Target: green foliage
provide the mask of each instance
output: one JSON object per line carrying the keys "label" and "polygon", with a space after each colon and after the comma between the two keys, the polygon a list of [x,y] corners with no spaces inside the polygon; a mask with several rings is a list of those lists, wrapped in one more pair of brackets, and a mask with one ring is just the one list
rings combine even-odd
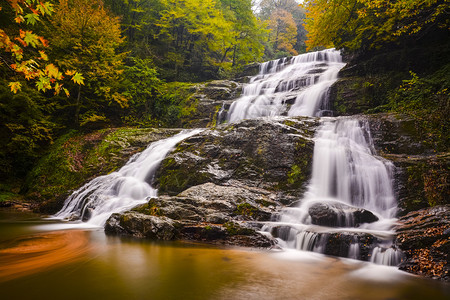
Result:
{"label": "green foliage", "polygon": [[35,91],[27,88],[16,94],[15,95],[7,89],[5,85],[0,86],[0,139],[2,142],[2,146],[0,150],[0,159],[1,171],[0,178],[6,178],[12,175],[23,176],[48,144],[52,143],[52,130],[55,125],[44,116],[45,102],[45,98]]}
{"label": "green foliage", "polygon": [[450,65],[447,65],[434,74],[424,78],[420,78],[415,72],[410,72],[412,79],[404,80],[402,85],[392,92],[389,98],[390,100],[388,106],[393,111],[406,114],[412,117],[415,121],[416,127],[423,141],[430,146],[438,151],[447,151],[450,144],[449,128],[450,102],[449,98],[450,80]]}

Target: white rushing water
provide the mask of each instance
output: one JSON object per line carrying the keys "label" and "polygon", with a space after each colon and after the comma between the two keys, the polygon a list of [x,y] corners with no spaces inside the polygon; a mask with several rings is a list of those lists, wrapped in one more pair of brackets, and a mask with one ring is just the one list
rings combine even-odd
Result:
{"label": "white rushing water", "polygon": [[157,197],[157,190],[150,185],[154,175],[161,162],[174,147],[181,141],[202,131],[198,129],[196,130],[184,131],[174,136],[150,144],[148,148],[142,152],[135,155],[119,170],[110,174],[98,177],[89,182],[79,189],[66,199],[64,206],[55,216],[56,218],[67,219],[81,219],[94,226],[103,226],[111,214],[123,212],[136,206],[147,202],[147,197]]}
{"label": "white rushing water", "polygon": [[284,58],[267,62],[261,64],[259,74],[251,79],[249,84],[244,87],[241,97],[232,103],[227,115],[227,121],[232,123],[240,120],[260,117],[285,115],[292,116],[321,116],[323,111],[327,109],[326,101],[329,88],[337,79],[339,70],[346,64],[342,62],[341,53],[333,48],[321,51],[308,53],[288,58]]}
{"label": "white rushing water", "polygon": [[[348,251],[347,257],[357,259],[360,254],[359,244],[357,238],[358,234],[370,234],[378,238],[381,242],[375,242],[370,258],[372,262],[381,264],[396,265],[399,261],[401,253],[392,247],[392,228],[394,224],[397,206],[392,187],[392,163],[376,156],[367,123],[356,119],[340,118],[323,118],[321,127],[316,132],[312,176],[304,197],[299,207],[285,209],[279,219],[279,223],[270,224],[264,229],[270,231],[282,225],[282,232],[277,234],[281,245],[285,247],[318,252],[324,252],[330,234],[339,233],[349,236],[351,240]],[[312,221],[311,210],[318,205],[324,205],[337,215],[337,220],[332,224],[317,224]],[[364,209],[373,213],[379,219],[375,221],[357,223],[353,212],[359,209]]]}

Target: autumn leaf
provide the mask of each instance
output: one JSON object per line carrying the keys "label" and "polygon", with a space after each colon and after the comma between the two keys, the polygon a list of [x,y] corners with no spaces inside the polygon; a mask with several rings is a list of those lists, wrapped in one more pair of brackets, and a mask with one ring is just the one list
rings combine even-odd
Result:
{"label": "autumn leaf", "polygon": [[84,85],[84,79],[85,79],[82,75],[82,74],[78,72],[77,71],[73,77],[72,76],[72,81],[77,84]]}
{"label": "autumn leaf", "polygon": [[61,79],[62,75],[58,68],[53,64],[50,64],[45,67],[45,71],[46,75],[50,78]]}
{"label": "autumn leaf", "polygon": [[44,38],[40,36],[38,36],[38,38],[44,47],[48,47],[48,41]]}
{"label": "autumn leaf", "polygon": [[38,41],[38,36],[30,31],[26,31],[25,34],[24,41],[29,45],[30,45],[35,48],[38,44],[39,40]]}
{"label": "autumn leaf", "polygon": [[19,82],[10,82],[9,85],[11,89],[11,90],[13,93],[17,93],[21,88],[21,83]]}
{"label": "autumn leaf", "polygon": [[20,15],[21,16],[18,16],[14,19],[16,23],[20,24],[20,23],[24,22],[24,17]]}
{"label": "autumn leaf", "polygon": [[44,92],[49,89],[51,88],[50,79],[47,77],[41,76],[37,82],[36,81],[36,86],[39,91],[43,91]]}
{"label": "autumn leaf", "polygon": [[43,51],[40,50],[39,52],[41,56],[40,56],[39,60],[40,59],[47,61],[48,59],[48,58],[47,54]]}

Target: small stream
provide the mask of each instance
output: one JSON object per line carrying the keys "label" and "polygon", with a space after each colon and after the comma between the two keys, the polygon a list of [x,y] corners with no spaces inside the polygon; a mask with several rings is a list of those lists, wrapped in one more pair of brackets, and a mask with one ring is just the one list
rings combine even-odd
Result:
{"label": "small stream", "polygon": [[254,249],[233,248],[178,242],[150,242],[106,236],[102,229],[50,231],[58,222],[42,219],[35,215],[2,210],[0,214],[0,282],[1,299],[292,299],[448,299],[450,292],[449,285],[416,277],[400,271],[393,267],[381,266],[359,261],[329,257],[316,253],[291,250],[283,251],[265,251]]}

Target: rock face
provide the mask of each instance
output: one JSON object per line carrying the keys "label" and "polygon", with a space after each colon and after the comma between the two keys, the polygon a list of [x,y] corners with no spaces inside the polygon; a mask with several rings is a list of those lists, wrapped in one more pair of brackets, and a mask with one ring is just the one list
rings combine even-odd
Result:
{"label": "rock face", "polygon": [[391,114],[377,114],[362,117],[369,122],[372,137],[376,149],[379,154],[394,163],[394,187],[396,190],[399,208],[399,215],[404,215],[412,211],[432,206],[449,204],[450,194],[450,187],[448,170],[450,169],[450,153],[436,153],[430,146],[423,143],[412,120],[404,116]]}
{"label": "rock face", "polygon": [[395,228],[398,234],[396,242],[398,246],[406,255],[406,259],[400,264],[400,269],[416,274],[441,280],[450,281],[450,264],[449,260],[450,248],[450,205],[443,205],[412,212],[400,218],[399,225]]}
{"label": "rock face", "polygon": [[378,221],[378,217],[377,217],[371,212],[367,210],[360,208],[353,207],[345,204],[339,203],[316,203],[310,207],[308,212],[311,217],[312,224],[324,226],[335,227],[357,227],[363,223],[372,223]]}
{"label": "rock face", "polygon": [[242,84],[235,81],[227,80],[218,80],[196,85],[193,88],[194,93],[192,97],[197,103],[196,109],[183,123],[183,127],[194,128],[202,128],[214,126],[221,121],[221,117],[220,112],[222,107],[226,107],[227,110],[231,104],[239,95],[242,89]]}
{"label": "rock face", "polygon": [[[114,215],[108,220],[106,231],[111,234],[122,234],[159,239],[158,233],[160,228],[164,237],[177,238],[247,246],[268,247],[274,243],[268,237],[257,232],[262,226],[261,222],[270,221],[272,215],[285,205],[291,205],[300,198],[310,173],[314,143],[312,138],[318,123],[316,118],[278,118],[272,119],[247,120],[236,124],[219,126],[215,129],[210,129],[181,142],[173,152],[165,158],[155,177],[154,186],[158,187],[160,196],[156,199],[151,199],[148,203],[121,215]],[[172,235],[168,235],[166,229],[169,225],[173,225]],[[158,227],[161,222],[169,224],[164,227]],[[154,218],[162,218],[157,223]]]}
{"label": "rock face", "polygon": [[138,213],[138,212],[131,211],[123,214],[112,214],[105,226],[105,232],[111,234],[126,235],[130,235],[134,237],[143,238],[162,240],[172,240],[175,236],[175,228],[171,219],[164,217],[160,217]]}

